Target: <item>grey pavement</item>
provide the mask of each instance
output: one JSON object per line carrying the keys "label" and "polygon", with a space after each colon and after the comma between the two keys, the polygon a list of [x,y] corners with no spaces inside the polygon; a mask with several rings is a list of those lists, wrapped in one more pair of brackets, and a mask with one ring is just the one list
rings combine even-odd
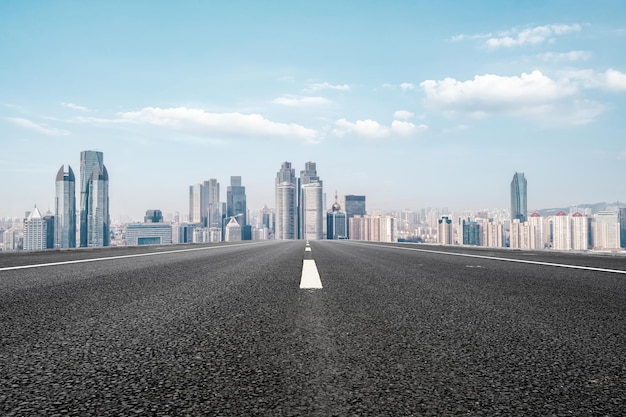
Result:
{"label": "grey pavement", "polygon": [[[180,246],[52,252],[0,256],[0,416],[61,415],[118,416],[122,415],[307,416],[512,416],[620,416],[626,408],[626,274],[548,265],[508,262],[490,258],[507,258],[626,271],[626,257],[599,256],[323,241],[311,242],[312,251],[305,256],[314,258],[324,288],[312,290],[299,288],[305,245],[303,241],[232,245]],[[12,266],[116,256],[108,260],[6,271]],[[481,257],[449,256],[447,250]],[[158,255],[130,257],[126,255],[162,252]]]}

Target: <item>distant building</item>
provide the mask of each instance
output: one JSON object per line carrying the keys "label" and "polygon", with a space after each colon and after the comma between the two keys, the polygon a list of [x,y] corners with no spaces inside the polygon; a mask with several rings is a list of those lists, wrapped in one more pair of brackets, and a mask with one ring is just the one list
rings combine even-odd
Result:
{"label": "distant building", "polygon": [[275,239],[282,240],[286,240],[297,239],[297,184],[295,175],[295,171],[292,167],[290,162],[283,162],[280,170],[277,174],[275,184],[276,210]]}
{"label": "distant building", "polygon": [[572,223],[571,231],[572,235],[572,250],[588,250],[590,247],[590,238],[591,218],[585,216],[578,212],[577,212],[572,215],[571,221]]}
{"label": "distant building", "polygon": [[556,250],[572,250],[571,235],[571,221],[569,216],[565,212],[561,211],[554,216],[553,223],[553,244],[552,248]]}
{"label": "distant building", "polygon": [[231,184],[227,188],[227,217],[236,216],[236,220],[242,228],[248,224],[245,187],[241,185],[241,176],[231,176]]}
{"label": "distant building", "polygon": [[81,151],[80,225],[80,247],[94,247],[109,246],[110,240],[109,192],[109,178],[107,170],[103,162],[103,153],[96,151]]}
{"label": "distant building", "polygon": [[530,249],[544,249],[548,244],[546,237],[544,233],[544,220],[542,216],[538,213],[534,213],[530,215],[528,222],[529,223],[531,232]]}
{"label": "distant building", "polygon": [[504,230],[504,225],[501,221],[492,219],[486,220],[482,219],[480,225],[481,223],[481,240],[482,246],[491,247],[505,247]]}
{"label": "distant building", "polygon": [[522,223],[527,220],[527,182],[524,176],[524,173],[518,173],[516,172],[511,183],[511,220],[518,219]]}
{"label": "distant building", "polygon": [[342,210],[340,205],[337,199],[337,193],[335,193],[335,202],[332,206],[331,210],[329,210],[326,217],[327,219],[327,239],[333,240],[342,239],[347,239],[348,235],[347,221],[347,217],[346,213]]}
{"label": "distant building", "polygon": [[480,224],[475,221],[471,221],[463,221],[463,239],[462,241],[463,245],[467,245],[480,246],[481,244],[481,235]]}
{"label": "distant building", "polygon": [[275,231],[275,211],[267,207],[267,205],[263,205],[265,206],[261,209],[260,215],[261,219],[261,224],[266,228],[269,233],[273,234]]}
{"label": "distant building", "polygon": [[75,176],[72,168],[68,165],[66,172],[63,165],[57,173],[55,184],[55,208],[54,241],[53,248],[76,248],[76,198],[75,189],[76,185]]}
{"label": "distant building", "polygon": [[620,233],[620,247],[624,249],[625,247],[626,249],[626,207],[619,208]]}
{"label": "distant building", "polygon": [[356,215],[348,221],[350,240],[386,242],[397,242],[397,222],[395,217],[391,216],[382,216],[378,215],[374,216],[366,215],[364,216]]}
{"label": "distant building", "polygon": [[242,241],[242,230],[241,225],[234,219],[236,218],[231,218],[225,229],[225,242]]}
{"label": "distant building", "polygon": [[303,184],[301,188],[301,238],[308,240],[318,240],[323,238],[323,195],[321,182],[313,182],[311,183]]}
{"label": "distant building", "polygon": [[47,230],[48,222],[43,217],[37,207],[35,207],[24,220],[24,234],[23,249],[26,251],[39,251],[47,249]]}
{"label": "distant building", "polygon": [[299,229],[299,238],[310,240],[318,240],[323,238],[323,209],[324,205],[323,196],[323,183],[317,173],[315,162],[306,162],[304,170],[300,172],[299,185],[298,189],[299,195],[298,201],[299,207],[298,215]]}
{"label": "distant building", "polygon": [[147,210],[145,215],[144,218],[144,223],[162,223],[163,221],[163,215],[161,210]]}
{"label": "distant building", "polygon": [[592,224],[593,232],[593,245],[595,250],[615,250],[620,249],[620,222],[618,217],[618,213],[610,211],[601,211],[595,214]]}
{"label": "distant building", "polygon": [[206,195],[206,191],[203,184],[196,184],[189,186],[189,223],[198,223],[205,228],[208,218],[208,213],[206,210],[206,203],[207,199]]}
{"label": "distant building", "polygon": [[222,223],[220,193],[220,185],[217,179],[212,178],[204,182],[204,186],[206,191],[207,212],[208,214],[207,223],[207,227],[214,228],[219,228],[221,231]]}
{"label": "distant building", "polygon": [[3,251],[8,252],[14,251],[18,249],[19,243],[19,233],[16,227],[12,227],[11,229],[5,230],[2,237],[3,241]]}
{"label": "distant building", "polygon": [[363,216],[367,214],[366,207],[366,196],[356,195],[346,195],[344,198],[344,208],[348,218],[358,215]]}
{"label": "distant building", "polygon": [[442,216],[438,221],[438,227],[437,242],[444,245],[449,245],[453,244],[453,233],[452,220],[446,216]]}
{"label": "distant building", "polygon": [[126,244],[129,246],[154,245],[167,245],[172,244],[172,227],[170,224],[158,223],[128,223],[126,231]]}

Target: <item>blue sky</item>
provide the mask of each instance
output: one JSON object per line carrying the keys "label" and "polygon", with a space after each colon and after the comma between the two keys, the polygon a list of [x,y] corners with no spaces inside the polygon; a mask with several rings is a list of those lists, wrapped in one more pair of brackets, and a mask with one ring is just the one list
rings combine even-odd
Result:
{"label": "blue sky", "polygon": [[110,174],[111,215],[140,218],[147,209],[188,212],[188,185],[217,177],[224,198],[231,174],[242,176],[251,210],[274,205],[274,179],[282,161],[291,161],[299,172],[307,161],[315,161],[331,205],[332,194],[366,194],[369,209],[416,209],[424,207],[479,208],[509,207],[509,184],[515,170],[527,175],[530,209],[626,199],[626,3],[619,1],[397,1],[393,2],[205,1],[0,1],[0,216],[20,216],[35,204],[42,209],[54,208],[54,177],[61,164],[70,164],[78,175],[81,150],[100,149]]}

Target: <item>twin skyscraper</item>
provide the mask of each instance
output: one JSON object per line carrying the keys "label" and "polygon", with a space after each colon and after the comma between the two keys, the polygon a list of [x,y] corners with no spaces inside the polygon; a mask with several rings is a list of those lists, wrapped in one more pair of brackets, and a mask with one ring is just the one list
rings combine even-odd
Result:
{"label": "twin skyscraper", "polygon": [[322,239],[324,234],[323,225],[324,214],[323,183],[317,174],[315,162],[306,162],[304,170],[300,172],[300,177],[296,179],[295,170],[290,162],[283,162],[280,170],[277,174],[275,187],[276,205],[276,227],[275,238],[281,240],[299,239],[314,240]]}
{"label": "twin skyscraper", "polygon": [[[107,170],[103,162],[103,153],[96,151],[82,151],[80,161],[80,170],[79,243],[79,247],[94,247],[109,246],[110,240],[109,185],[109,179]],[[65,166],[61,166],[56,177],[55,211],[54,228],[54,248],[73,248],[77,246],[77,237],[76,194],[75,190],[76,186],[75,176],[72,168],[68,164],[66,172]]]}

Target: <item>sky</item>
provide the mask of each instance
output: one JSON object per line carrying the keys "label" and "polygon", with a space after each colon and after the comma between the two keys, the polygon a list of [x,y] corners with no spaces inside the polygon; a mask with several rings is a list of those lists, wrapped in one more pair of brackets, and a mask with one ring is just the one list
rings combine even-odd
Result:
{"label": "sky", "polygon": [[147,209],[188,213],[188,186],[216,177],[220,183],[223,202],[231,176],[242,176],[250,211],[274,205],[274,180],[283,161],[290,161],[298,174],[308,160],[315,162],[330,206],[335,193],[366,195],[368,211],[441,207],[453,209],[509,208],[513,173],[523,172],[528,182],[529,210],[626,199],[626,1],[481,1],[226,1],[40,1],[4,0],[0,2],[0,216],[22,216],[36,204],[41,210],[54,210],[55,176],[61,165],[70,164],[78,177],[81,150],[101,150],[109,173],[110,215],[141,219]]}

